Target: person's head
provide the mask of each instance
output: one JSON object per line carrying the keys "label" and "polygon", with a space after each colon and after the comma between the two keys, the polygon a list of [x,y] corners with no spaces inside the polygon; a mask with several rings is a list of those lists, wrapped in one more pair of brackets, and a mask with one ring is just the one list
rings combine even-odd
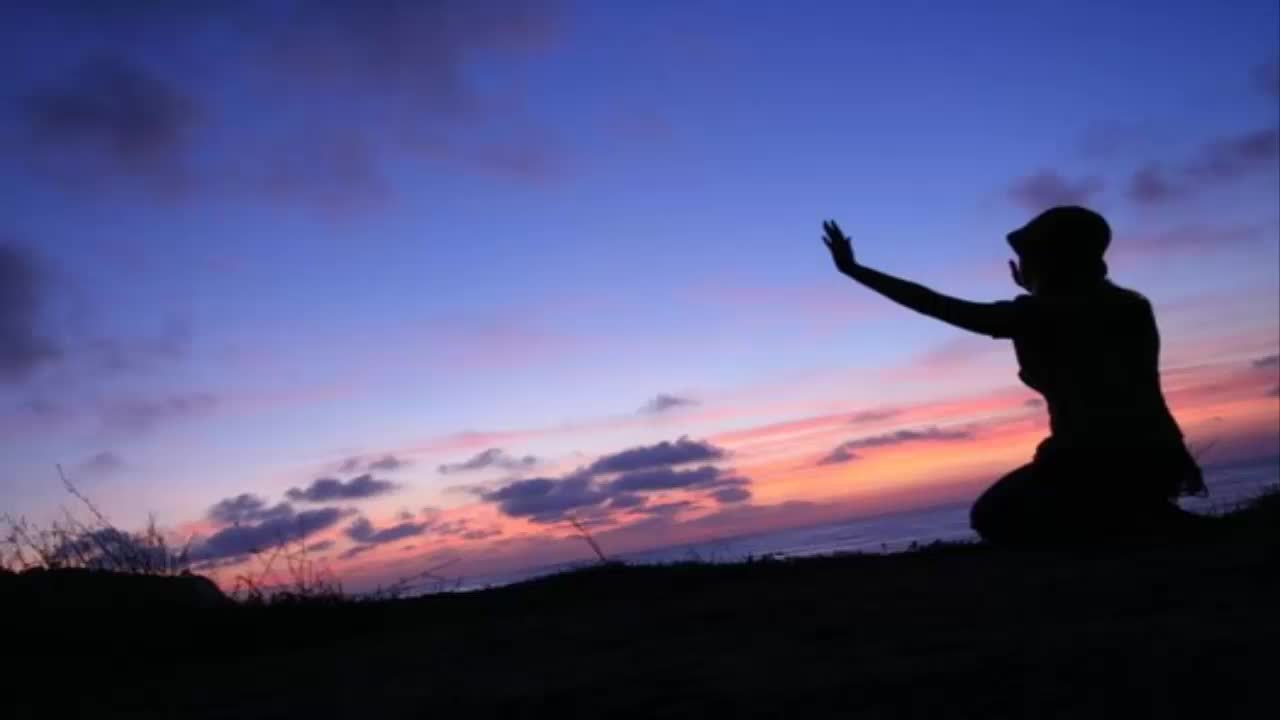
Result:
{"label": "person's head", "polygon": [[1111,230],[1106,220],[1096,212],[1079,206],[1058,206],[1044,211],[1022,227],[1008,234],[1007,240],[1017,254],[1020,271],[1028,290],[1036,294],[1069,292],[1094,285],[1106,278],[1108,270],[1103,257],[1111,241]]}

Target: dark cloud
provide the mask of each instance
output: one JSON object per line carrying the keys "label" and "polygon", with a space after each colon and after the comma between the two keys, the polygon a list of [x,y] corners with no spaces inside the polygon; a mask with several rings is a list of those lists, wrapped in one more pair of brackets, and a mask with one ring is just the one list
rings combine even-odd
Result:
{"label": "dark cloud", "polygon": [[379,458],[373,459],[362,456],[354,456],[346,459],[338,467],[338,472],[344,474],[351,474],[363,471],[368,472],[393,472],[411,465],[410,461],[395,456],[391,454],[385,454]]}
{"label": "dark cloud", "polygon": [[[571,516],[583,522],[609,523],[611,514],[620,511],[648,514],[648,494],[674,490],[701,490],[723,502],[734,502],[749,496],[747,479],[730,475],[710,463],[723,459],[727,453],[712,444],[683,437],[674,442],[666,441],[653,445],[636,447],[602,456],[588,466],[559,477],[539,477],[513,481],[495,490],[476,490],[482,500],[495,504],[504,515],[522,517],[538,523],[560,522]],[[681,467],[695,463],[700,466],[692,468]],[[438,525],[434,532],[443,532]]]}
{"label": "dark cloud", "polygon": [[1130,179],[1127,194],[1130,199],[1139,205],[1151,205],[1164,203],[1185,194],[1185,188],[1181,187],[1171,179],[1167,170],[1159,165],[1151,164],[1137,170]]}
{"label": "dark cloud", "polygon": [[370,474],[364,474],[345,482],[334,478],[318,478],[305,488],[290,488],[285,494],[288,499],[297,502],[321,503],[342,500],[364,499],[389,493],[396,489],[397,485],[389,481],[377,479]]}
{"label": "dark cloud", "polygon": [[659,394],[650,400],[641,408],[640,413],[645,414],[658,414],[681,407],[696,405],[698,402],[690,398],[667,394]]}
{"label": "dark cloud", "polygon": [[842,464],[861,459],[862,457],[842,445],[835,448],[825,456],[818,460],[817,465],[829,465]]}
{"label": "dark cloud", "polygon": [[1274,171],[1280,158],[1280,129],[1266,128],[1210,141],[1200,147],[1189,161],[1172,167],[1152,163],[1138,170],[1130,179],[1128,194],[1131,200],[1142,205],[1162,205],[1181,200],[1214,187],[1265,171]]}
{"label": "dark cloud", "polygon": [[885,434],[866,437],[847,442],[843,446],[851,450],[882,447],[920,441],[950,441],[969,440],[974,437],[972,431],[964,429],[950,430],[931,426],[918,429],[907,429]]}
{"label": "dark cloud", "polygon": [[108,450],[99,452],[87,459],[79,465],[80,469],[91,474],[106,475],[117,472],[124,468],[126,464],[121,456],[113,451]]}
{"label": "dark cloud", "polygon": [[157,183],[160,189],[171,188],[182,179],[181,159],[198,116],[194,101],[177,88],[118,56],[97,56],[86,59],[65,83],[31,93],[23,104],[34,148],[61,152],[68,151],[100,164],[103,171],[141,176]]}
{"label": "dark cloud", "polygon": [[47,336],[42,324],[41,311],[48,292],[47,278],[30,252],[14,244],[0,241],[0,384],[24,381],[40,368],[57,360],[61,349]]}
{"label": "dark cloud", "polygon": [[1023,402],[1023,406],[1030,408],[1039,408],[1044,406],[1044,400],[1040,398],[1029,398]]}
{"label": "dark cloud", "polygon": [[[389,194],[384,162],[392,154],[508,177],[545,179],[556,171],[556,155],[538,141],[535,123],[526,119],[521,95],[491,101],[471,71],[474,61],[499,61],[510,70],[557,33],[559,3],[536,0],[433,0],[429,2],[348,2],[344,0],[313,0],[303,3],[77,3],[54,10],[24,9],[4,21],[20,28],[42,15],[54,40],[90,33],[105,53],[85,59],[74,73],[27,93],[24,107],[36,160],[55,163],[58,179],[81,183],[128,174],[169,197],[196,187],[303,204],[323,210],[374,206]],[[250,100],[238,107],[272,108],[274,123],[244,117],[212,95],[207,77],[215,74]],[[358,119],[343,122],[311,111],[314,106],[342,102]],[[200,152],[213,143],[223,143],[233,130],[236,146],[224,157]],[[482,132],[499,119],[507,133]],[[199,40],[217,34],[217,47]],[[163,56],[164,65],[142,61]],[[362,129],[376,126],[376,137]]]}
{"label": "dark cloud", "polygon": [[330,507],[298,512],[289,511],[257,522],[234,524],[219,531],[192,547],[191,556],[193,561],[208,561],[261,552],[286,542],[303,540],[307,537],[336,525],[348,512],[339,508]]}
{"label": "dark cloud", "polygon": [[724,451],[707,442],[697,442],[684,437],[676,441],[632,448],[602,457],[587,467],[558,478],[541,477],[519,480],[492,491],[479,491],[483,500],[496,504],[501,512],[511,517],[524,517],[540,523],[558,522],[571,515],[605,520],[610,512],[621,510],[640,511],[649,506],[647,494],[675,490],[702,490],[717,498],[743,498],[748,479],[732,475],[710,463],[682,469],[684,465],[699,462],[712,462],[726,457]]}
{"label": "dark cloud", "polygon": [[404,468],[410,464],[409,460],[402,459],[390,454],[387,454],[378,459],[369,462],[366,468],[372,472],[392,472]]}
{"label": "dark cloud", "polygon": [[511,517],[527,517],[536,522],[555,522],[561,520],[568,512],[576,509],[598,505],[608,499],[608,494],[593,486],[590,476],[579,474],[558,479],[544,478],[535,478],[516,481],[499,489],[482,495],[483,500],[497,504],[500,511]]}
{"label": "dark cloud", "polygon": [[357,545],[348,549],[338,556],[342,559],[351,559],[369,551],[378,546],[374,545]]}
{"label": "dark cloud", "polygon": [[478,541],[502,535],[503,531],[497,528],[485,528],[481,529],[468,530],[461,533],[460,537],[465,540],[472,541]]}
{"label": "dark cloud", "polygon": [[193,392],[194,393],[176,394],[158,399],[135,398],[118,400],[106,404],[102,409],[102,422],[108,429],[142,432],[168,422],[206,414],[216,407],[217,399],[209,393]]}
{"label": "dark cloud", "polygon": [[589,474],[614,473],[624,473],[653,468],[703,462],[715,462],[725,458],[726,454],[722,449],[706,442],[691,440],[687,437],[681,437],[676,442],[664,441],[655,445],[635,447],[612,454],[603,456],[590,465],[588,469]]}
{"label": "dark cloud", "polygon": [[1219,139],[1207,143],[1187,167],[1187,173],[1191,178],[1207,182],[1229,180],[1261,170],[1274,170],[1280,149],[1280,129],[1268,128]]}
{"label": "dark cloud", "polygon": [[489,448],[464,461],[444,464],[437,467],[439,474],[452,474],[484,470],[492,468],[507,471],[516,471],[527,470],[537,465],[538,459],[531,455],[520,457],[513,456],[498,448]]}
{"label": "dark cloud", "polygon": [[1054,170],[1044,169],[1032,174],[1016,179],[1008,189],[1008,197],[1014,204],[1033,212],[1038,212],[1052,206],[1063,205],[1085,205],[1104,188],[1102,181],[1094,177],[1087,177],[1073,181],[1066,178]]}
{"label": "dark cloud", "polygon": [[1254,368],[1261,368],[1280,367],[1280,354],[1275,354],[1263,357],[1254,360],[1252,364]]}
{"label": "dark cloud", "polygon": [[711,483],[721,476],[721,469],[709,465],[690,470],[675,470],[671,468],[657,468],[636,471],[620,475],[605,486],[609,494],[620,493],[631,493],[678,489],[703,486]]}
{"label": "dark cloud", "polygon": [[901,415],[901,410],[892,408],[881,409],[860,412],[853,415],[850,421],[854,424],[869,424],[888,420]]}
{"label": "dark cloud", "polygon": [[213,521],[224,524],[232,524],[273,520],[290,517],[294,514],[293,508],[286,503],[280,503],[274,506],[268,506],[267,501],[255,495],[246,493],[219,501],[206,512],[206,517]]}
{"label": "dark cloud", "polygon": [[381,529],[375,528],[369,520],[363,516],[358,518],[344,531],[348,538],[360,543],[375,545],[391,542],[421,535],[429,528],[430,524],[426,522],[403,522]]}
{"label": "dark cloud", "polygon": [[961,429],[951,430],[931,426],[918,429],[909,429],[861,438],[843,443],[835,448],[827,455],[818,461],[818,465],[828,465],[848,462],[859,459],[858,450],[884,447],[922,441],[960,441],[973,439],[974,435],[971,430]]}
{"label": "dark cloud", "polygon": [[728,487],[712,492],[710,496],[716,500],[719,504],[726,504],[742,502],[748,500],[753,496],[749,489],[742,487]]}
{"label": "dark cloud", "polygon": [[1280,397],[1280,385],[1278,385],[1266,394],[1271,397]]}
{"label": "dark cloud", "polygon": [[646,498],[641,495],[625,493],[621,493],[613,496],[609,502],[609,507],[613,509],[625,509],[637,507],[646,503]]}

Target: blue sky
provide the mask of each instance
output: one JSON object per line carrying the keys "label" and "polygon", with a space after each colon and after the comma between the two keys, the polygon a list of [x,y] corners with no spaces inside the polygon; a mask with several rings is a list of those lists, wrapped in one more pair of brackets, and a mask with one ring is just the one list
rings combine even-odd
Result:
{"label": "blue sky", "polygon": [[[1276,336],[1278,8],[1274,2],[966,2],[684,2],[300,3],[280,1],[188,10],[147,3],[58,2],[0,10],[0,144],[12,160],[0,172],[0,238],[38,269],[39,310],[1,319],[60,348],[56,359],[10,358],[0,391],[0,508],[39,515],[61,502],[51,467],[63,462],[123,524],[154,512],[176,524],[196,519],[217,500],[247,491],[269,496],[328,472],[347,454],[419,453],[399,495],[361,510],[371,516],[403,506],[466,504],[431,467],[461,453],[444,440],[462,433],[576,427],[505,449],[568,464],[622,447],[794,419],[831,408],[931,401],[1012,382],[1009,360],[981,348],[973,372],[888,383],[875,379],[939,349],[970,352],[949,330],[886,308],[833,273],[818,241],[820,220],[835,216],[852,233],[862,260],[980,300],[1010,295],[1002,236],[1044,205],[1076,200],[1100,208],[1116,227],[1115,275],[1174,308],[1244,297],[1220,322],[1206,325],[1203,312],[1163,317],[1168,346],[1193,359],[1262,355]],[[609,430],[660,393],[686,398],[702,415],[662,414]],[[120,461],[96,472],[86,461],[104,452]]]}

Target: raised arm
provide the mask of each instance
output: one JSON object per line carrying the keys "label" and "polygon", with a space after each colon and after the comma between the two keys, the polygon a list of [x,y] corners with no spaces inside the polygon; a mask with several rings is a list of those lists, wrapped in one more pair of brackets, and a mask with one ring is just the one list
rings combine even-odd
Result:
{"label": "raised arm", "polygon": [[900,305],[968,331],[999,338],[1011,337],[1015,329],[1014,306],[1012,302],[981,303],[968,301],[941,294],[923,286],[879,271],[858,263],[855,259],[850,240],[833,220],[824,223],[824,243],[830,251],[838,271]]}

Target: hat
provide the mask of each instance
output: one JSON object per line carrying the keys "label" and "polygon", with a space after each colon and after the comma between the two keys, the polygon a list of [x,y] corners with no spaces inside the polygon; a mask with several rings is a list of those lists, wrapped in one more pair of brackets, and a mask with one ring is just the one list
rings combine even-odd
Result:
{"label": "hat", "polygon": [[1101,259],[1109,245],[1111,237],[1110,226],[1100,213],[1078,206],[1057,206],[1044,211],[1022,227],[1008,234],[1007,241],[1019,256],[1033,255],[1057,259]]}

